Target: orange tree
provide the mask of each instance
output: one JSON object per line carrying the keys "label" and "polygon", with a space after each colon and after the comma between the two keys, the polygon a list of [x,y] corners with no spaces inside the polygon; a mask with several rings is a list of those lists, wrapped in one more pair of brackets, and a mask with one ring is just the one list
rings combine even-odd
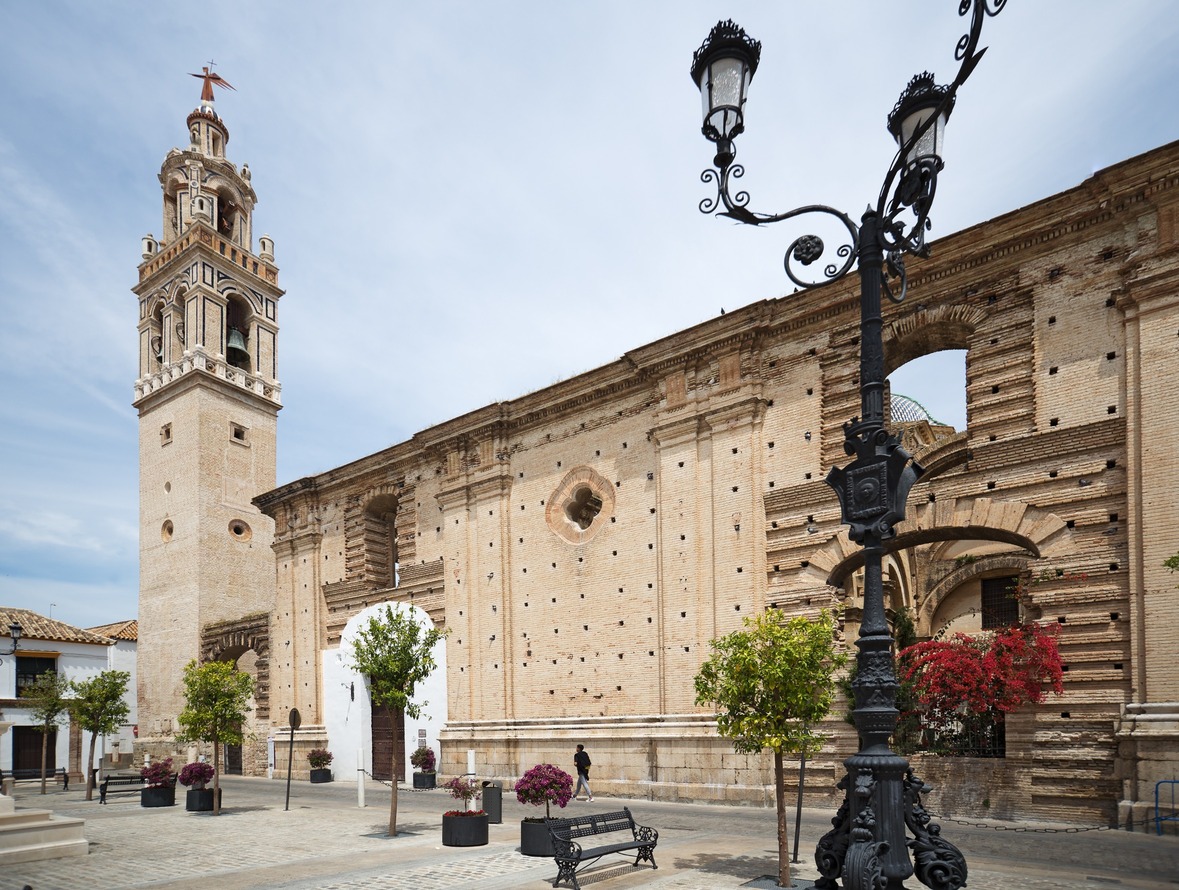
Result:
{"label": "orange tree", "polygon": [[47,670],[40,674],[21,694],[22,702],[30,711],[36,731],[42,733],[41,774],[40,794],[46,794],[47,758],[50,733],[55,731],[62,719],[68,712],[68,697],[71,687],[69,681],[54,670]]}
{"label": "orange tree", "polygon": [[[383,610],[379,610],[362,625],[354,638],[351,653],[354,670],[368,678],[370,695],[374,704],[385,709],[391,716],[399,712],[417,719],[425,702],[414,702],[416,685],[426,679],[438,667],[431,651],[435,644],[447,635],[447,630],[434,627],[425,628],[409,613],[395,610],[387,604]],[[393,777],[388,832],[391,837],[396,835],[398,793],[397,778],[400,774],[398,745],[393,743],[392,773]]]}
{"label": "orange tree", "polygon": [[905,647],[898,656],[900,681],[910,684],[916,695],[915,707],[946,753],[960,753],[980,738],[993,738],[996,728],[1003,724],[1006,714],[1028,703],[1042,703],[1047,692],[1062,694],[1062,663],[1056,640],[1060,626],[1054,623],[1046,627],[1033,623],[1002,628],[992,635],[973,637],[959,633],[947,640],[932,640]]}
{"label": "orange tree", "polygon": [[716,708],[718,734],[730,739],[737,753],[755,754],[767,749],[773,752],[779,852],[779,886],[791,886],[784,781],[783,754],[810,755],[818,751],[823,738],[815,729],[831,707],[835,690],[831,675],[846,663],[846,655],[835,650],[834,618],[824,610],[816,621],[799,616],[787,620],[780,610],[772,609],[744,621],[745,628],[711,642],[712,654],[695,676],[696,704]]}
{"label": "orange tree", "polygon": [[185,706],[176,719],[182,730],[177,736],[177,741],[204,741],[212,744],[214,761],[213,815],[220,815],[220,755],[222,744],[242,744],[245,738],[243,726],[250,710],[249,700],[253,693],[253,681],[249,674],[240,671],[230,662],[212,661],[201,664],[192,659],[184,668],[183,677]]}

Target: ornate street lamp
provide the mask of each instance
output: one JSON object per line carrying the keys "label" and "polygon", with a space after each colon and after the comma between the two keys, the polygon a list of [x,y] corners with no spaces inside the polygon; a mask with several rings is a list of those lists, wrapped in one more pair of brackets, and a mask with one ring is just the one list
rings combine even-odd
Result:
{"label": "ornate street lamp", "polygon": [[[848,772],[838,785],[846,794],[830,830],[817,844],[818,887],[852,890],[898,890],[912,874],[934,890],[956,890],[966,884],[967,868],[960,850],[944,839],[922,806],[920,794],[927,789],[905,760],[887,746],[898,720],[892,637],[885,612],[881,568],[884,546],[904,517],[908,492],[924,471],[885,427],[883,410],[884,376],[881,307],[882,292],[899,304],[907,290],[904,255],[928,255],[925,237],[942,162],[944,130],[960,87],[986,51],[977,47],[984,18],[1000,13],[1007,0],[959,0],[959,15],[971,14],[969,32],[960,39],[954,52],[960,68],[952,83],[940,87],[928,71],[913,78],[888,117],[888,127],[899,145],[874,206],[867,208],[858,227],[846,213],[825,205],[805,205],[777,215],[749,211],[749,193],[729,188],[745,172],[735,161],[734,139],[743,131],[746,95],[760,57],[760,45],[731,21],[719,22],[694,56],[691,73],[704,101],[702,134],[716,145],[715,168],[701,173],[702,182],[716,182],[717,194],[700,202],[699,209],[752,225],[765,225],[811,214],[824,214],[841,222],[851,239],[825,258],[827,247],[818,235],[802,234],[790,243],[784,259],[786,275],[801,288],[815,287],[840,279],[858,266],[861,295],[860,416],[844,426],[845,452],[855,459],[845,467],[831,469],[826,480],[839,497],[842,521],[864,552],[864,611],[859,635],[854,716],[862,749],[844,762]],[[809,276],[804,271],[818,261],[818,271]]]}
{"label": "ornate street lamp", "polygon": [[14,621],[9,625],[9,629],[12,641],[10,651],[4,654],[13,655],[16,653],[23,630],[19,622]]}

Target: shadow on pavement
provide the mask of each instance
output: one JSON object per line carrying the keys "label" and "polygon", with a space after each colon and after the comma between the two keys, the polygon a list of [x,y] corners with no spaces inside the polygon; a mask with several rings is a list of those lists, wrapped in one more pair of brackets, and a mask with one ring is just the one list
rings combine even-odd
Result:
{"label": "shadow on pavement", "polygon": [[680,871],[693,871],[751,880],[758,878],[768,873],[776,874],[778,861],[776,856],[734,856],[712,853],[702,853],[695,856],[687,857],[683,856],[675,858],[674,867]]}

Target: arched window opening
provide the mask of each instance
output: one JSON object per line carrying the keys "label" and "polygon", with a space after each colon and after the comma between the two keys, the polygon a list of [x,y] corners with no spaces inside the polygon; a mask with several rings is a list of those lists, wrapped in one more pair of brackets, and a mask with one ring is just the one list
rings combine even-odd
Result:
{"label": "arched window opening", "polygon": [[890,428],[901,435],[907,448],[912,451],[921,448],[966,429],[966,350],[953,349],[931,353],[912,360],[893,371],[888,377],[887,404]]}
{"label": "arched window opening", "polygon": [[162,301],[157,303],[153,312],[149,333],[150,366],[152,371],[159,370],[163,367],[165,358],[164,337],[164,305]]}
{"label": "arched window opening", "polygon": [[225,339],[226,347],[226,361],[231,365],[250,372],[251,367],[249,347],[249,335],[252,313],[245,301],[235,295],[231,295],[227,302]]}
{"label": "arched window opening", "polygon": [[228,239],[235,240],[237,219],[239,214],[239,208],[232,195],[223,192],[218,198],[215,225],[219,234]]}
{"label": "arched window opening", "polygon": [[392,495],[382,495],[372,500],[365,509],[363,532],[364,536],[365,576],[375,589],[386,589],[395,587],[397,583],[396,498]]}

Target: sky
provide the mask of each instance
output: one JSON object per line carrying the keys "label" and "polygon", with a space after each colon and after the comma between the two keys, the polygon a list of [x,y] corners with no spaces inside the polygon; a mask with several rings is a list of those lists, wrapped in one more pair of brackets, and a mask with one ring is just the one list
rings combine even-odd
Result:
{"label": "sky", "polygon": [[[698,212],[713,151],[699,132],[700,98],[688,74],[692,54],[719,19],[733,18],[764,45],[737,148],[752,209],[769,213],[824,202],[857,217],[875,198],[894,151],[884,119],[912,75],[930,69],[945,83],[955,74],[954,46],[967,27],[956,0],[788,2],[717,0],[422,2],[162,2],[0,0],[0,493],[0,605],[30,608],[82,627],[136,616],[138,583],[137,415],[131,404],[136,368],[136,278],[143,234],[161,234],[160,165],[170,148],[187,144],[185,118],[198,105],[200,82],[188,76],[210,62],[237,90],[218,92],[216,109],[230,129],[229,159],[250,165],[257,195],[253,235],[272,235],[284,295],[280,309],[278,484],[338,466],[489,403],[522,395],[616,359],[625,352],[734,308],[791,293],[780,259],[797,231],[742,226]],[[1170,0],[1013,0],[983,27],[987,55],[957,96],[932,218],[934,240],[1078,185],[1095,171],[1179,138],[1174,86],[1179,80],[1179,16]],[[961,355],[892,381],[942,420],[964,427]]]}

